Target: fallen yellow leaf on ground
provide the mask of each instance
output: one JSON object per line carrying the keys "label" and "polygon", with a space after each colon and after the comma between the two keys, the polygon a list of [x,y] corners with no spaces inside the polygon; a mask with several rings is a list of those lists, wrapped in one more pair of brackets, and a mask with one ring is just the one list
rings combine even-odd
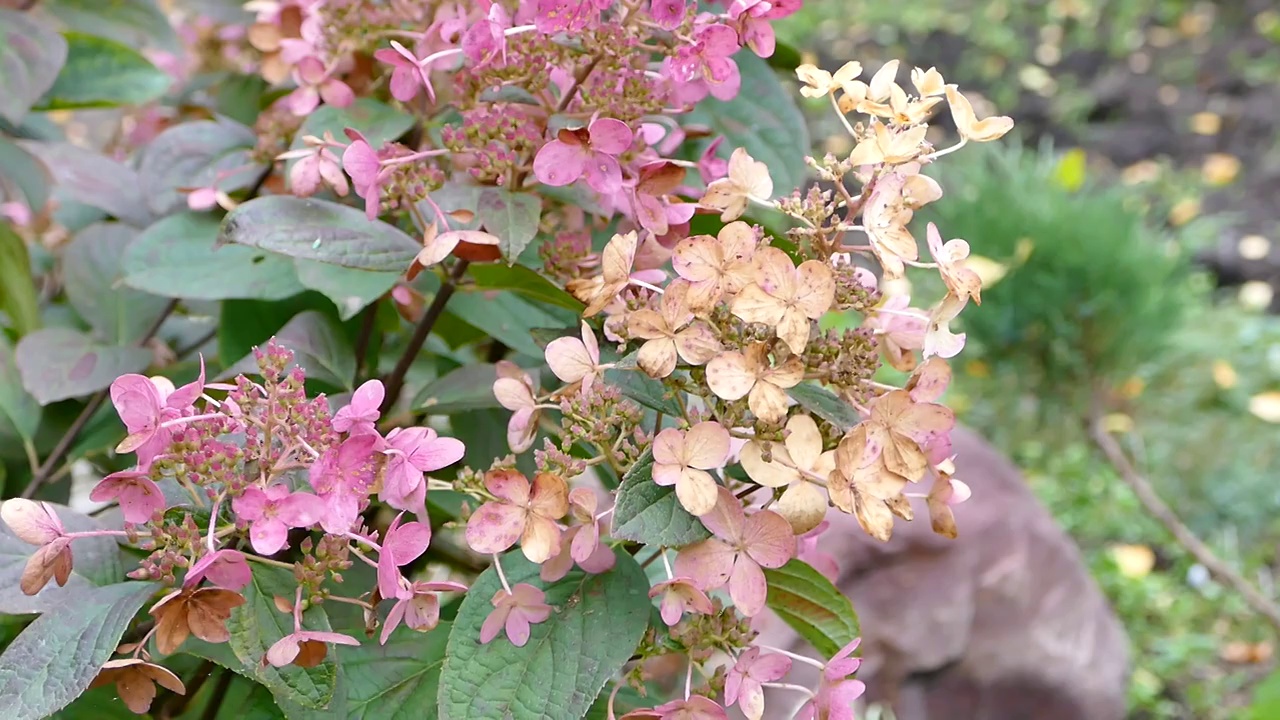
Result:
{"label": "fallen yellow leaf on ground", "polygon": [[1249,411],[1256,417],[1269,423],[1280,423],[1280,391],[1270,391],[1255,395],[1250,398]]}
{"label": "fallen yellow leaf on ground", "polygon": [[1215,383],[1218,387],[1225,390],[1233,388],[1238,384],[1238,375],[1234,368],[1227,361],[1222,359],[1214,360],[1212,367],[1212,376]]}
{"label": "fallen yellow leaf on ground", "polygon": [[1122,575],[1135,579],[1139,579],[1148,575],[1154,567],[1156,558],[1152,549],[1144,545],[1118,544],[1110,547],[1110,553]]}
{"label": "fallen yellow leaf on ground", "polygon": [[1206,111],[1197,113],[1192,116],[1190,120],[1190,125],[1193,132],[1200,135],[1211,136],[1219,134],[1222,123],[1222,118],[1218,114]]}
{"label": "fallen yellow leaf on ground", "polygon": [[1224,153],[1212,153],[1205,157],[1202,167],[1202,177],[1207,184],[1214,186],[1222,186],[1233,182],[1239,174],[1241,167],[1241,161],[1236,156]]}

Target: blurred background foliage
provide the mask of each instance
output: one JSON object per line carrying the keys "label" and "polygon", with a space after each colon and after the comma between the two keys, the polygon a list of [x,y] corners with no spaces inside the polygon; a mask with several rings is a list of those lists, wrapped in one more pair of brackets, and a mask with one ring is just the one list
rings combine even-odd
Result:
{"label": "blurred background foliage", "polygon": [[[1272,597],[1280,529],[1280,322],[1265,311],[1275,292],[1266,282],[1223,291],[1194,261],[1195,254],[1225,245],[1244,260],[1267,263],[1278,226],[1271,183],[1280,175],[1280,140],[1273,126],[1280,106],[1280,13],[1271,2],[1204,3],[1187,0],[916,0],[905,5],[852,0],[812,0],[779,31],[794,47],[818,50],[808,58],[830,70],[854,58],[873,70],[886,58],[901,57],[906,64],[945,67],[947,80],[981,93],[1000,113],[1014,116],[1021,141],[964,150],[932,170],[947,192],[943,200],[918,214],[918,238],[928,220],[938,224],[944,237],[969,239],[985,282],[982,305],[961,318],[968,340],[948,402],[1024,467],[1035,491],[1080,545],[1097,579],[1124,620],[1135,648],[1130,717],[1170,720],[1280,717],[1280,675],[1273,676],[1273,638],[1237,596],[1216,583],[1165,533],[1087,440],[1085,423],[1096,393],[1105,398],[1107,425],[1186,524]],[[847,152],[848,139],[816,103],[812,113],[816,151]],[[918,306],[936,297],[939,287],[912,287]]]}

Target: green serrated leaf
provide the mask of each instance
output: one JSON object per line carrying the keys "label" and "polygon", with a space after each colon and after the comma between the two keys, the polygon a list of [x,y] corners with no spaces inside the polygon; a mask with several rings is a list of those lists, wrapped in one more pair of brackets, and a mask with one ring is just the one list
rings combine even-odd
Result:
{"label": "green serrated leaf", "polygon": [[652,479],[653,460],[651,451],[646,451],[625,475],[619,488],[613,517],[612,532],[614,537],[643,543],[648,545],[681,546],[711,537],[710,533],[697,518],[686,511],[679,503],[673,487],[658,486]]}
{"label": "green serrated leaf", "polygon": [[558,287],[534,270],[522,265],[506,265],[496,263],[471,265],[468,272],[478,290],[508,290],[519,294],[529,299],[540,301],[580,314],[585,306],[566,291]]}
{"label": "green serrated leaf", "polygon": [[0,310],[8,319],[18,336],[26,335],[40,326],[39,300],[31,270],[31,265],[25,241],[6,223],[0,221]]}
{"label": "green serrated leaf", "polygon": [[[0,522],[0,614],[18,615],[45,612],[66,602],[69,598],[76,597],[81,589],[91,589],[96,585],[110,585],[119,581],[124,572],[120,557],[120,548],[113,537],[91,537],[76,540],[74,546],[74,569],[66,586],[59,587],[53,581],[33,597],[20,592],[19,581],[27,561],[37,548],[21,540],[4,524]],[[102,522],[61,505],[50,503],[66,529],[71,532],[83,532],[107,529]]]}
{"label": "green serrated leaf", "polygon": [[749,52],[740,52],[734,56],[742,77],[741,91],[729,102],[708,98],[699,103],[693,112],[688,115],[689,121],[709,126],[713,135],[723,135],[726,139],[720,151],[726,156],[736,148],[744,147],[754,159],[767,165],[774,183],[775,195],[784,195],[803,185],[809,171],[803,159],[812,153],[810,137],[804,118],[793,97],[779,82],[775,72],[766,61]]}
{"label": "green serrated leaf", "polygon": [[137,239],[138,231],[122,223],[99,223],[81,230],[66,248],[63,257],[63,278],[68,299],[77,312],[93,329],[97,337],[114,345],[133,345],[142,339],[159,318],[165,314],[169,301],[165,298],[122,286],[124,273],[122,261],[129,247]]}
{"label": "green serrated leaf", "polygon": [[[293,618],[275,607],[273,598],[277,595],[292,599],[297,585],[290,570],[255,564],[252,568],[252,580],[243,592],[246,602],[233,610],[227,625],[230,636],[229,644],[236,657],[245,668],[252,668],[253,678],[267,687],[277,698],[286,699],[306,707],[318,709],[327,707],[333,698],[337,679],[337,670],[331,653],[316,667],[306,669],[291,665],[280,668],[262,662],[266,652],[274,643],[293,631]],[[303,613],[302,623],[304,628],[317,631],[331,631],[329,621],[322,607],[313,606]]]}
{"label": "green serrated leaf", "polygon": [[791,388],[786,392],[805,409],[836,426],[844,432],[863,421],[855,409],[825,387],[812,383],[802,383]]}
{"label": "green serrated leaf", "polygon": [[379,220],[369,220],[361,210],[348,206],[316,199],[277,195],[257,198],[239,206],[224,217],[218,236],[218,244],[236,244],[260,249],[286,256],[371,271],[403,272],[422,248],[419,243],[398,229]]}
{"label": "green serrated leaf", "polygon": [[22,195],[28,207],[37,210],[43,208],[48,199],[53,179],[49,169],[31,153],[5,137],[0,135],[0,174],[12,181]]}
{"label": "green serrated leaf", "polygon": [[125,285],[161,296],[198,300],[252,299],[279,300],[305,291],[299,280],[290,259],[271,253],[237,245],[218,247],[215,243],[219,226],[217,218],[207,214],[187,212],[167,217],[148,227],[129,247],[123,262]]}
{"label": "green serrated leaf", "polygon": [[169,20],[153,0],[46,0],[40,5],[43,9],[59,19],[72,30],[104,37],[134,47],[140,47],[152,43],[167,50],[176,51],[180,49],[181,43]]}
{"label": "green serrated leaf", "polygon": [[25,336],[18,344],[15,354],[16,362],[24,387],[42,405],[95,392],[108,387],[113,380],[123,374],[143,371],[152,362],[152,352],[146,348],[102,345],[85,333],[66,328],[45,328]]}
{"label": "green serrated leaf", "polygon": [[88,149],[64,142],[51,143],[28,141],[20,141],[19,145],[39,159],[52,175],[55,189],[54,198],[61,206],[55,218],[73,232],[101,218],[79,208],[75,215],[89,215],[89,219],[75,223],[76,218],[67,214],[75,209],[66,207],[80,204],[103,211],[136,227],[146,227],[153,219],[142,194],[139,176],[131,166]]}
{"label": "green serrated leaf", "polygon": [[53,84],[67,57],[67,42],[63,37],[28,14],[0,7],[0,117],[16,125],[21,122],[31,107]]}
{"label": "green serrated leaf", "polygon": [[139,105],[161,98],[172,84],[172,78],[131,47],[102,37],[76,32],[64,32],[63,36],[67,43],[66,61],[53,84],[40,100],[38,108],[44,110]]}
{"label": "green serrated leaf", "polygon": [[323,294],[331,300],[337,309],[340,319],[345,321],[355,316],[392,289],[402,276],[401,272],[377,272],[344,267],[311,260],[294,259],[295,269],[300,282],[308,288]]}
{"label": "green serrated leaf", "polygon": [[19,635],[0,657],[0,707],[4,708],[5,717],[12,720],[41,720],[69,704],[86,689],[101,667],[113,654],[122,636],[136,613],[158,588],[155,583],[127,582],[96,588],[85,594],[67,598],[67,602],[40,616]]}
{"label": "green serrated leaf", "polygon": [[398,718],[429,720],[437,717],[437,703],[441,671],[451,627],[450,623],[442,622],[425,635],[402,626],[393,633],[384,646],[371,641],[358,648],[343,648],[341,668],[346,688],[347,705],[342,717],[351,720],[392,720]]}
{"label": "green serrated leaf", "polygon": [[763,569],[768,585],[767,606],[824,656],[831,657],[860,634],[857,616],[849,599],[824,576],[808,564],[798,559],[793,559],[779,569]]}
{"label": "green serrated leaf", "polygon": [[679,404],[660,381],[650,377],[641,371],[621,369],[605,370],[604,378],[607,383],[621,390],[623,394],[650,409],[672,416],[682,416],[682,411]]}
{"label": "green serrated leaf", "polygon": [[158,215],[167,214],[186,207],[186,192],[179,189],[215,186],[221,191],[230,192],[252,186],[267,168],[252,161],[249,154],[258,139],[251,129],[227,118],[184,123],[169,127],[147,145],[138,169],[141,185],[151,210]]}
{"label": "green serrated leaf", "polygon": [[483,189],[478,200],[477,211],[482,224],[488,231],[498,237],[502,254],[509,264],[513,264],[537,234],[542,207],[541,197],[530,193],[513,193],[501,187],[488,187]]}
{"label": "green serrated leaf", "polygon": [[0,335],[0,437],[11,437],[15,435],[29,443],[33,441],[39,422],[42,410],[37,401],[24,389],[16,362],[14,348],[2,332]]}
{"label": "green serrated leaf", "polygon": [[516,647],[504,636],[483,645],[479,643],[479,628],[492,610],[491,599],[502,586],[493,567],[485,571],[466,594],[450,634],[440,683],[439,716],[444,720],[489,720],[497,717],[524,720],[577,720],[584,716],[606,682],[628,662],[648,625],[651,606],[645,574],[631,556],[616,549],[616,568],[596,576],[574,571],[558,582],[546,585],[539,578],[540,566],[530,563],[517,551],[502,557],[503,570],[511,584],[528,583],[542,589],[554,611],[546,621],[532,626],[529,639],[523,647]]}
{"label": "green serrated leaf", "polygon": [[450,312],[467,323],[481,330],[516,351],[535,357],[542,356],[542,348],[532,339],[531,330],[535,328],[569,327],[575,324],[568,314],[551,307],[536,305],[521,298],[509,291],[492,293],[470,292],[458,292],[450,301],[448,307]]}
{"label": "green serrated leaf", "polygon": [[463,411],[487,409],[501,407],[494,396],[493,385],[497,378],[495,364],[484,363],[460,367],[431,382],[421,390],[412,403],[414,409],[432,414],[445,415]]}

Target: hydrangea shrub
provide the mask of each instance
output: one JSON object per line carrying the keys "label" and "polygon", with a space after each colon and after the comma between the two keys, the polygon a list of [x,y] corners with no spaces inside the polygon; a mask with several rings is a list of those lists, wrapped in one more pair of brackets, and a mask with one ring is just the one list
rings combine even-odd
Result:
{"label": "hydrangea shrub", "polygon": [[[943,195],[928,166],[968,143],[996,140],[1013,126],[1008,117],[979,118],[968,99],[936,70],[886,64],[864,80],[861,66],[794,68],[802,96],[827,99],[857,143],[849,157],[808,158],[797,111],[765,61],[777,48],[770,22],[798,10],[799,0],[550,0],[490,1],[256,0],[225,12],[177,13],[175,27],[150,2],[129,3],[151,24],[89,22],[67,1],[28,13],[0,9],[9,48],[0,111],[17,141],[0,138],[0,165],[33,171],[1,178],[4,252],[51,258],[63,285],[41,299],[33,273],[5,269],[3,371],[0,420],[31,460],[27,490],[0,506],[11,587],[0,588],[0,611],[38,615],[0,655],[0,703],[21,718],[45,717],[104,684],[134,713],[185,711],[199,679],[185,655],[222,668],[266,716],[500,718],[724,718],[732,705],[750,718],[768,717],[766,687],[802,695],[802,718],[850,718],[859,694],[856,615],[831,582],[837,560],[818,546],[829,513],[847,513],[883,541],[922,498],[936,532],[956,536],[951,507],[969,496],[951,461],[952,412],[939,402],[965,338],[949,325],[982,291],[966,243],[929,224],[922,258],[911,215]],[[37,138],[32,121],[48,110],[125,107],[105,152]],[[57,502],[66,457],[92,457],[100,472],[85,500],[109,508],[89,517]],[[751,623],[769,610],[794,626],[820,658],[757,645]],[[908,271],[939,274],[948,291],[935,306],[919,308],[896,289]],[[37,432],[56,402],[81,407],[81,416],[49,451]],[[108,452],[73,445],[101,406],[114,409]],[[960,139],[936,148],[927,121],[947,110]],[[178,345],[197,316],[217,314],[216,334]],[[823,669],[816,688],[786,683],[793,662]],[[683,679],[669,696],[652,683],[674,659]],[[910,374],[903,388],[874,380],[882,362]],[[146,57],[119,34],[152,28]],[[861,322],[830,331],[824,319],[852,312]]]}

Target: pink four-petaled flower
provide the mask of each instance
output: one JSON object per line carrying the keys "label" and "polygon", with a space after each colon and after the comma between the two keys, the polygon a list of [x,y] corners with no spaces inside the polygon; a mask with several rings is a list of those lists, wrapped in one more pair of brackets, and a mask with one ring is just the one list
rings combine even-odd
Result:
{"label": "pink four-petaled flower", "polygon": [[622,189],[622,173],[617,157],[630,148],[634,138],[632,130],[622,121],[611,118],[595,118],[586,129],[561,129],[556,139],[546,144],[539,150],[534,160],[534,174],[541,183],[553,186],[569,185],[585,175],[588,185],[601,194],[610,195]]}

